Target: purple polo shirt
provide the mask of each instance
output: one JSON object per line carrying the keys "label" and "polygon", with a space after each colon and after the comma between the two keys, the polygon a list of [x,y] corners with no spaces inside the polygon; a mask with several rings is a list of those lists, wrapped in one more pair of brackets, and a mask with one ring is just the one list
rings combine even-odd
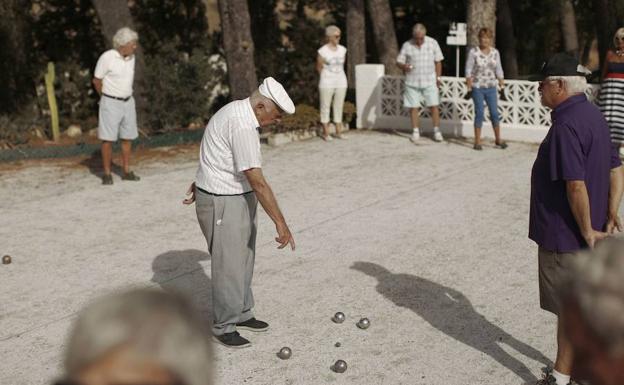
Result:
{"label": "purple polo shirt", "polygon": [[575,95],[564,101],[551,112],[552,126],[541,144],[532,170],[529,237],[544,249],[557,252],[572,252],[587,247],[567,200],[566,181],[573,180],[584,180],[588,191],[592,226],[595,230],[603,231],[607,221],[608,201],[610,182],[610,170],[621,165],[617,148],[611,144],[609,128],[600,110],[586,99],[586,95]]}

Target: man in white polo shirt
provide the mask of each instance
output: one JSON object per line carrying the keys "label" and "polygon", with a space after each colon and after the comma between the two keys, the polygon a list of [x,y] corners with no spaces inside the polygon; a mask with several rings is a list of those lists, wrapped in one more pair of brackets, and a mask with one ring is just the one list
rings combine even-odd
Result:
{"label": "man in white polo shirt", "polygon": [[99,104],[98,138],[103,142],[101,148],[104,174],[102,180],[103,185],[112,185],[113,181],[111,173],[112,153],[113,142],[121,139],[123,180],[138,181],[139,177],[129,170],[129,165],[132,143],[138,136],[135,106],[135,101],[132,95],[135,66],[135,52],[137,48],[138,34],[129,28],[125,27],[118,30],[112,39],[114,48],[103,53],[98,60],[94,74],[93,85],[101,97]]}
{"label": "man in white polo shirt", "polygon": [[423,103],[430,108],[433,124],[433,139],[438,142],[444,140],[439,128],[440,121],[439,102],[439,88],[441,80],[443,54],[436,40],[426,35],[426,27],[419,23],[414,26],[412,39],[404,43],[397,58],[397,65],[405,72],[405,87],[403,103],[404,107],[409,108],[410,112],[413,131],[411,140],[415,142],[420,139],[419,118],[420,108]]}
{"label": "man in white polo shirt", "polygon": [[196,201],[196,212],[201,229],[206,239],[211,258],[212,306],[214,320],[212,330],[217,341],[226,346],[236,348],[249,346],[250,342],[237,332],[241,329],[256,332],[267,331],[269,324],[256,319],[253,314],[254,300],[251,288],[255,255],[256,229],[256,213],[258,200],[275,225],[277,232],[276,240],[280,250],[288,245],[295,249],[294,239],[279,208],[275,197],[262,172],[261,149],[258,128],[273,124],[279,121],[283,113],[292,114],[296,111],[293,103],[281,84],[271,77],[265,79],[258,89],[247,99],[234,101],[221,108],[209,121],[201,143],[199,165],[195,181],[186,194],[191,196],[183,201],[187,205]]}

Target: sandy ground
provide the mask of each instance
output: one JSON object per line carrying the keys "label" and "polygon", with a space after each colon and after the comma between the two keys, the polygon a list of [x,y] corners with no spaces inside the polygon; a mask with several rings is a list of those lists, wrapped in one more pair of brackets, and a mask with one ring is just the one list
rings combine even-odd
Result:
{"label": "sandy ground", "polygon": [[[535,245],[527,239],[530,170],[537,146],[513,143],[505,152],[487,145],[482,153],[461,142],[436,144],[426,139],[414,146],[404,136],[372,132],[352,133],[349,140],[326,143],[316,139],[279,148],[264,148],[265,171],[297,240],[296,252],[276,250],[274,228],[265,213],[261,211],[254,283],[257,316],[271,323],[271,330],[264,334],[242,333],[253,341],[252,348],[235,351],[216,346],[217,384],[520,384],[533,380],[554,355],[554,317],[538,309]],[[143,178],[140,183],[122,182],[117,176],[113,187],[103,187],[84,159],[30,162],[19,165],[0,165],[0,253],[13,255],[13,264],[0,266],[0,384],[45,384],[59,374],[66,333],[78,310],[93,297],[129,286],[153,286],[189,293],[206,318],[210,318],[210,261],[193,209],[180,204],[196,169],[197,146],[180,148],[152,150],[142,155],[136,169]],[[350,367],[345,374],[334,374],[328,367],[337,359],[345,359]],[[294,357],[281,362],[274,354],[281,346],[291,346]],[[354,326],[361,315],[370,318],[372,325],[366,332]],[[336,310],[346,313],[347,321],[339,326],[329,320]]]}

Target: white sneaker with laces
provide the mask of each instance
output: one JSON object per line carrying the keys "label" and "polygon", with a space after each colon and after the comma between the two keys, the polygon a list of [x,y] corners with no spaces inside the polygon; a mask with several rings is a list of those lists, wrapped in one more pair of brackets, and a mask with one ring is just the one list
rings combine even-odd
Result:
{"label": "white sneaker with laces", "polygon": [[436,131],[434,134],[433,139],[434,137],[434,141],[438,142],[442,142],[444,139],[441,133],[442,132]]}

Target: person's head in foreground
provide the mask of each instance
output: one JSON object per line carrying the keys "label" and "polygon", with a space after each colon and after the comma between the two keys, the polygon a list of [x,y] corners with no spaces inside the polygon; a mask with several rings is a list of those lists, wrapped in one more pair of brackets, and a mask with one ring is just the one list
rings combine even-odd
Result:
{"label": "person's head in foreground", "polygon": [[287,114],[294,114],[295,110],[294,104],[281,84],[272,77],[267,77],[262,83],[256,91],[254,91],[250,97],[251,104],[260,127],[265,127],[274,124],[279,123],[284,113]]}
{"label": "person's head in foreground", "polygon": [[138,33],[127,27],[123,27],[117,31],[113,37],[113,46],[121,55],[125,57],[129,57],[134,54],[138,47]]}
{"label": "person's head in foreground", "polygon": [[424,43],[427,31],[426,26],[420,23],[418,23],[413,26],[412,31],[412,36],[416,44],[420,46]]}
{"label": "person's head in foreground", "polygon": [[87,306],[78,317],[69,336],[64,359],[65,377],[56,384],[70,385],[212,385],[212,352],[209,336],[193,307],[183,298],[173,294],[155,290],[140,289],[104,297]]}
{"label": "person's head in foreground", "polygon": [[592,73],[579,64],[576,58],[569,54],[565,53],[557,53],[551,57],[544,63],[538,76],[531,79],[539,81],[539,90],[541,97],[541,103],[545,106],[553,109],[570,97],[575,95],[584,93],[587,87],[586,76]]}
{"label": "person's head in foreground", "polygon": [[567,300],[562,314],[566,332],[574,348],[575,361],[573,374],[576,378],[589,380],[592,385],[624,385],[624,239],[611,239],[601,243],[592,251],[579,255],[570,278],[570,284],[566,294]]}

